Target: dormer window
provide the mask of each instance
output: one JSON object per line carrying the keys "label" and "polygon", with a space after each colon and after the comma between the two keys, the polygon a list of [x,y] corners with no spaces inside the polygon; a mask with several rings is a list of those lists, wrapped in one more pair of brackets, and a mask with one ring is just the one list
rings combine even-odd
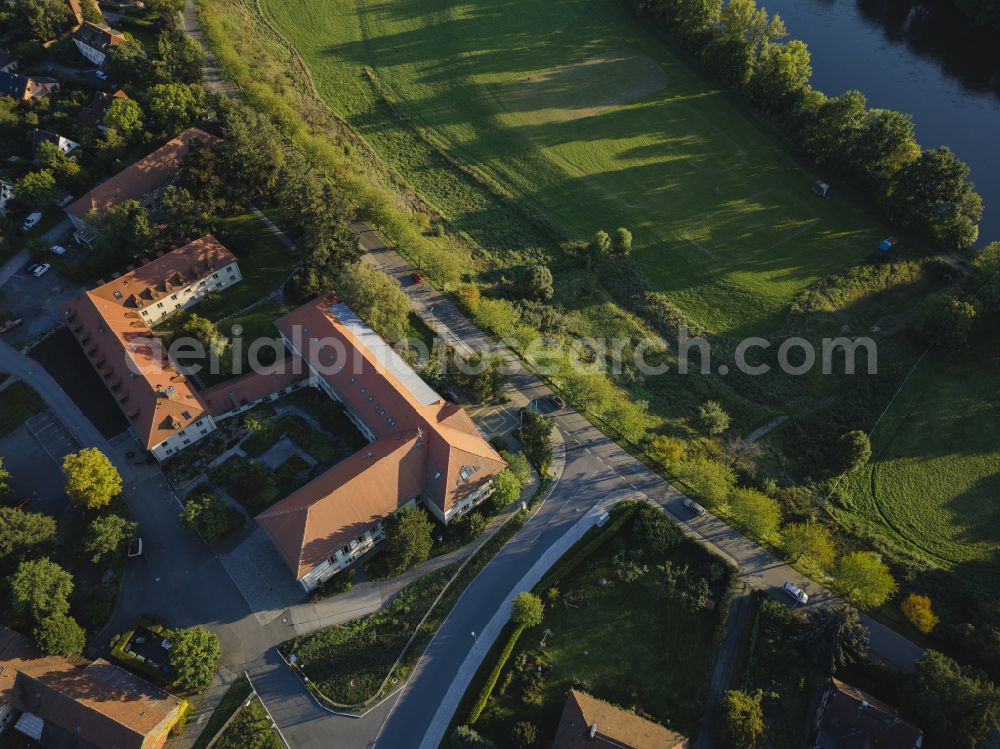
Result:
{"label": "dormer window", "polygon": [[116,300],[120,300],[123,298],[123,294],[119,291],[114,291],[113,295]]}

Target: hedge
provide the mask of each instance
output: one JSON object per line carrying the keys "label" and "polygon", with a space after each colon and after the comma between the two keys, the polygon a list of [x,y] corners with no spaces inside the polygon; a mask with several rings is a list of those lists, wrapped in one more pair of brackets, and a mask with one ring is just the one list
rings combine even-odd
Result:
{"label": "hedge", "polygon": [[503,669],[510,657],[525,627],[519,624],[512,633],[508,640],[476,701],[466,724],[473,725],[478,720],[488,701]]}
{"label": "hedge", "polygon": [[639,509],[640,505],[634,502],[623,503],[617,507],[621,507],[620,513],[590,541],[579,547],[576,551],[572,552],[554,565],[534,588],[534,592],[542,592],[546,590],[589,557],[621,529]]}

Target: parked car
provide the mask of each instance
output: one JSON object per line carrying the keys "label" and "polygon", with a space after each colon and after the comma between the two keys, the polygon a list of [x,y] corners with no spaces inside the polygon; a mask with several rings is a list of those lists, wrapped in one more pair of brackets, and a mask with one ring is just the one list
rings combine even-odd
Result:
{"label": "parked car", "polygon": [[127,552],[129,558],[141,556],[143,552],[143,542],[141,537],[137,537],[130,539]]}
{"label": "parked car", "polygon": [[28,274],[33,274],[37,268],[42,264],[38,263],[32,263],[25,267],[24,272]]}
{"label": "parked car", "polygon": [[553,394],[549,398],[552,405],[557,409],[562,409],[566,407],[566,402],[561,396]]}
{"label": "parked car", "polygon": [[6,506],[19,510],[23,510],[27,507],[31,500],[31,496],[25,495],[15,500],[12,498],[6,502]]}
{"label": "parked car", "polygon": [[103,81],[108,81],[108,74],[104,71],[99,69],[95,71],[96,77]]}
{"label": "parked car", "polygon": [[685,507],[697,516],[702,516],[706,514],[706,509],[690,498],[685,498],[683,502]]}
{"label": "parked car", "polygon": [[63,255],[66,253],[66,249],[62,246],[57,244],[50,247],[50,252],[56,255]]}
{"label": "parked car", "polygon": [[12,318],[7,320],[0,324],[0,334],[5,333],[18,327],[23,323],[23,318]]}
{"label": "parked car", "polygon": [[36,278],[40,277],[46,273],[51,269],[51,265],[47,263],[41,263],[31,272]]}
{"label": "parked car", "polygon": [[790,582],[786,582],[783,587],[783,592],[792,598],[800,604],[806,604],[809,599],[808,594]]}
{"label": "parked car", "polygon": [[28,231],[35,227],[40,221],[42,217],[42,213],[37,211],[29,214],[25,219],[23,223],[23,230]]}

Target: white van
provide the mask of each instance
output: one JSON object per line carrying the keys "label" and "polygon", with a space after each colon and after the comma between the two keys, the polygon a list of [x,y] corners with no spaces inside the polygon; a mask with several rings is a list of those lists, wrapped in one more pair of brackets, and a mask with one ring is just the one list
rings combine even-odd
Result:
{"label": "white van", "polygon": [[42,212],[33,212],[24,219],[23,226],[24,231],[28,231],[35,227],[40,221],[42,217]]}
{"label": "white van", "polygon": [[804,605],[808,602],[809,598],[805,592],[790,582],[786,582],[783,587],[783,592],[785,593],[799,603]]}

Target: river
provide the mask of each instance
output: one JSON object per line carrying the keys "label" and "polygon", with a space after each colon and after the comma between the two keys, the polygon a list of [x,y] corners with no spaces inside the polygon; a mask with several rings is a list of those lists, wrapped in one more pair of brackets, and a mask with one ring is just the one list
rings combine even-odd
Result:
{"label": "river", "polygon": [[813,86],[831,96],[853,88],[865,93],[870,105],[912,114],[919,143],[926,148],[947,145],[972,168],[971,178],[985,203],[979,243],[1000,239],[1000,42],[1000,34],[985,31],[972,33],[948,10],[936,7],[913,6],[905,0],[762,0],[767,10],[783,17],[791,37],[805,41],[812,54]]}

